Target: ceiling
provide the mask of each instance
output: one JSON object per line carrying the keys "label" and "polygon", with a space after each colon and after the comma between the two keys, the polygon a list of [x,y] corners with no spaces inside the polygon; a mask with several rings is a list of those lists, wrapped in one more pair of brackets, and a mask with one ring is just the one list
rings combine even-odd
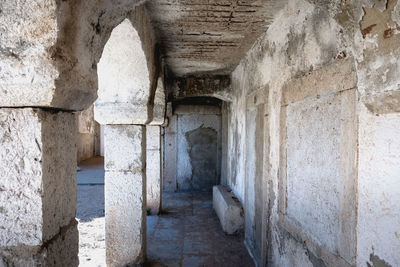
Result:
{"label": "ceiling", "polygon": [[149,0],[146,4],[158,39],[160,43],[165,62],[168,68],[176,76],[181,76],[204,74],[229,74],[235,67],[257,38],[269,27],[276,12],[286,4],[286,0],[251,0],[239,1],[207,0]]}

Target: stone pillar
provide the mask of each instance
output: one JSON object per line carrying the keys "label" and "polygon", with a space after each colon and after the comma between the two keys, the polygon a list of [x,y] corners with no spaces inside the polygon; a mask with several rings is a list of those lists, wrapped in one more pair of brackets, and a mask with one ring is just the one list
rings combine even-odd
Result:
{"label": "stone pillar", "polygon": [[150,55],[154,54],[152,39],[145,34],[138,36],[142,32],[149,32],[148,21],[143,7],[139,7],[115,28],[114,28],[105,46],[100,60],[97,66],[99,91],[94,110],[96,121],[105,126],[104,130],[105,160],[105,200],[106,246],[106,261],[108,266],[123,266],[143,263],[145,261],[146,241],[146,140],[145,125],[153,121],[153,99],[156,88],[155,77],[156,63]]}
{"label": "stone pillar", "polygon": [[147,163],[146,167],[147,189],[147,210],[153,215],[159,214],[161,210],[162,195],[161,176],[161,126],[147,126],[146,128],[147,138]]}
{"label": "stone pillar", "polygon": [[167,109],[168,121],[168,125],[165,129],[164,138],[164,152],[165,160],[163,168],[163,189],[170,192],[177,190],[177,133],[178,129],[177,125],[177,116],[172,113],[172,105],[168,103]]}
{"label": "stone pillar", "polygon": [[70,130],[76,128],[75,116],[71,113],[48,111],[32,108],[0,108],[0,169],[1,173],[0,186],[0,266],[78,266],[78,238],[77,223],[75,219],[76,209],[76,156],[77,152],[76,141],[76,131]]}
{"label": "stone pillar", "polygon": [[146,134],[144,126],[136,125],[105,125],[104,129],[105,149],[105,208],[106,230],[106,256],[107,266],[124,266],[134,264],[139,264],[145,262],[146,242],[146,216],[145,212],[146,198],[146,175],[145,171],[146,161]]}

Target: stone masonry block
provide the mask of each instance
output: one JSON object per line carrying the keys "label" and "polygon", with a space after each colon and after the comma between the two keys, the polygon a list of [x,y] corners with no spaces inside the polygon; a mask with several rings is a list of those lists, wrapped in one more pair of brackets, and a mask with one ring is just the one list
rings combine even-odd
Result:
{"label": "stone masonry block", "polygon": [[146,162],[146,135],[144,126],[132,125],[105,125],[105,207],[106,229],[106,261],[108,266],[124,266],[143,263],[145,258],[146,226],[146,174],[145,170]]}
{"label": "stone masonry block", "polygon": [[61,228],[59,234],[54,237],[51,241],[41,246],[22,246],[3,248],[0,251],[0,266],[65,266],[67,267],[78,266],[79,262],[78,255],[79,246],[78,245],[79,236],[77,227],[77,222],[74,218],[69,225]]}
{"label": "stone masonry block", "polygon": [[105,176],[105,207],[106,229],[106,254],[107,266],[123,266],[140,263],[144,260],[145,255],[146,230],[145,225],[146,216],[145,211],[145,174],[142,172],[131,173],[133,172],[122,172],[106,171]]}
{"label": "stone masonry block", "polygon": [[0,247],[20,246],[41,246],[60,232],[60,228],[69,225],[76,215],[76,131],[70,130],[76,128],[75,117],[72,113],[47,111],[29,108],[23,109],[14,109],[2,108],[0,112],[0,168],[1,172],[0,187],[0,234]]}
{"label": "stone masonry block", "polygon": [[146,144],[147,150],[160,150],[160,146],[161,132],[160,126],[146,126]]}
{"label": "stone masonry block", "polygon": [[221,225],[224,231],[228,234],[232,234],[243,228],[244,224],[243,210],[238,199],[234,195],[228,187],[219,185],[213,187],[213,206],[220,220]]}
{"label": "stone masonry block", "polygon": [[147,185],[147,208],[151,214],[158,214],[160,210],[161,202],[161,155],[160,150],[148,150],[147,153],[146,173]]}
{"label": "stone masonry block", "polygon": [[133,171],[142,170],[146,167],[143,164],[143,157],[145,157],[146,141],[145,128],[144,126],[130,125],[105,125],[104,129],[105,147],[104,145],[105,155],[105,171]]}

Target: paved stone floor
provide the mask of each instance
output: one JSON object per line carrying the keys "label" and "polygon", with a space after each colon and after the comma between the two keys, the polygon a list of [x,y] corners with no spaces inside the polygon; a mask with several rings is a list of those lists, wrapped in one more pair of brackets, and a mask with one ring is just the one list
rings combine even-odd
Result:
{"label": "paved stone floor", "polygon": [[[145,266],[152,266],[163,267],[167,266],[178,267],[215,266],[219,267],[254,266],[253,262],[243,244],[243,233],[232,236],[224,234],[215,213],[212,208],[212,197],[211,192],[164,193],[163,192],[163,213],[159,216],[147,216],[147,254],[148,262]],[[104,172],[102,158],[94,158],[79,164],[81,170],[77,172],[78,192],[77,217],[79,222],[78,226],[80,238],[80,249],[79,254],[80,266],[105,266],[104,215]]]}
{"label": "paved stone floor", "polygon": [[104,161],[102,157],[96,157],[82,162],[79,166],[80,169],[77,173],[78,194],[77,209],[77,213],[76,217],[81,221],[90,221],[95,218],[104,217]]}
{"label": "paved stone floor", "polygon": [[254,266],[253,262],[246,249],[243,243],[243,234],[231,236],[224,234],[212,206],[212,194],[200,192],[180,193],[164,193],[163,194],[164,213],[160,216],[148,216],[148,243],[147,252],[150,266],[182,266],[186,267],[207,266],[231,267],[240,266]]}

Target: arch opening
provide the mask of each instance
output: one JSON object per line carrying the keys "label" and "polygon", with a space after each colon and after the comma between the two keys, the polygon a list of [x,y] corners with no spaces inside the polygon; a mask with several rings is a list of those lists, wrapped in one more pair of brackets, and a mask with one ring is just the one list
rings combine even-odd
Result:
{"label": "arch opening", "polygon": [[[91,216],[96,219],[88,221],[81,221],[79,228],[81,236],[80,253],[80,260],[84,263],[90,262],[101,266],[113,264],[117,262],[125,264],[142,263],[145,259],[145,235],[142,230],[145,229],[145,171],[146,130],[144,126],[150,119],[150,98],[155,96],[151,92],[154,85],[152,77],[154,72],[149,67],[145,41],[141,37],[141,28],[136,29],[134,20],[129,16],[113,29],[109,38],[104,47],[102,55],[97,65],[98,83],[98,97],[94,105],[94,119],[101,124],[100,138],[104,147],[99,149],[105,153],[104,163],[98,161],[94,168],[98,171],[97,175],[90,166],[82,167],[92,171],[90,175],[95,175],[97,179],[96,186],[80,189],[78,172],[78,208],[84,208],[84,203],[79,203],[88,199],[84,196],[95,195],[97,212]],[[88,245],[96,246],[96,249],[84,249]],[[78,210],[80,214],[85,212]],[[91,236],[96,238],[86,238]]]}

